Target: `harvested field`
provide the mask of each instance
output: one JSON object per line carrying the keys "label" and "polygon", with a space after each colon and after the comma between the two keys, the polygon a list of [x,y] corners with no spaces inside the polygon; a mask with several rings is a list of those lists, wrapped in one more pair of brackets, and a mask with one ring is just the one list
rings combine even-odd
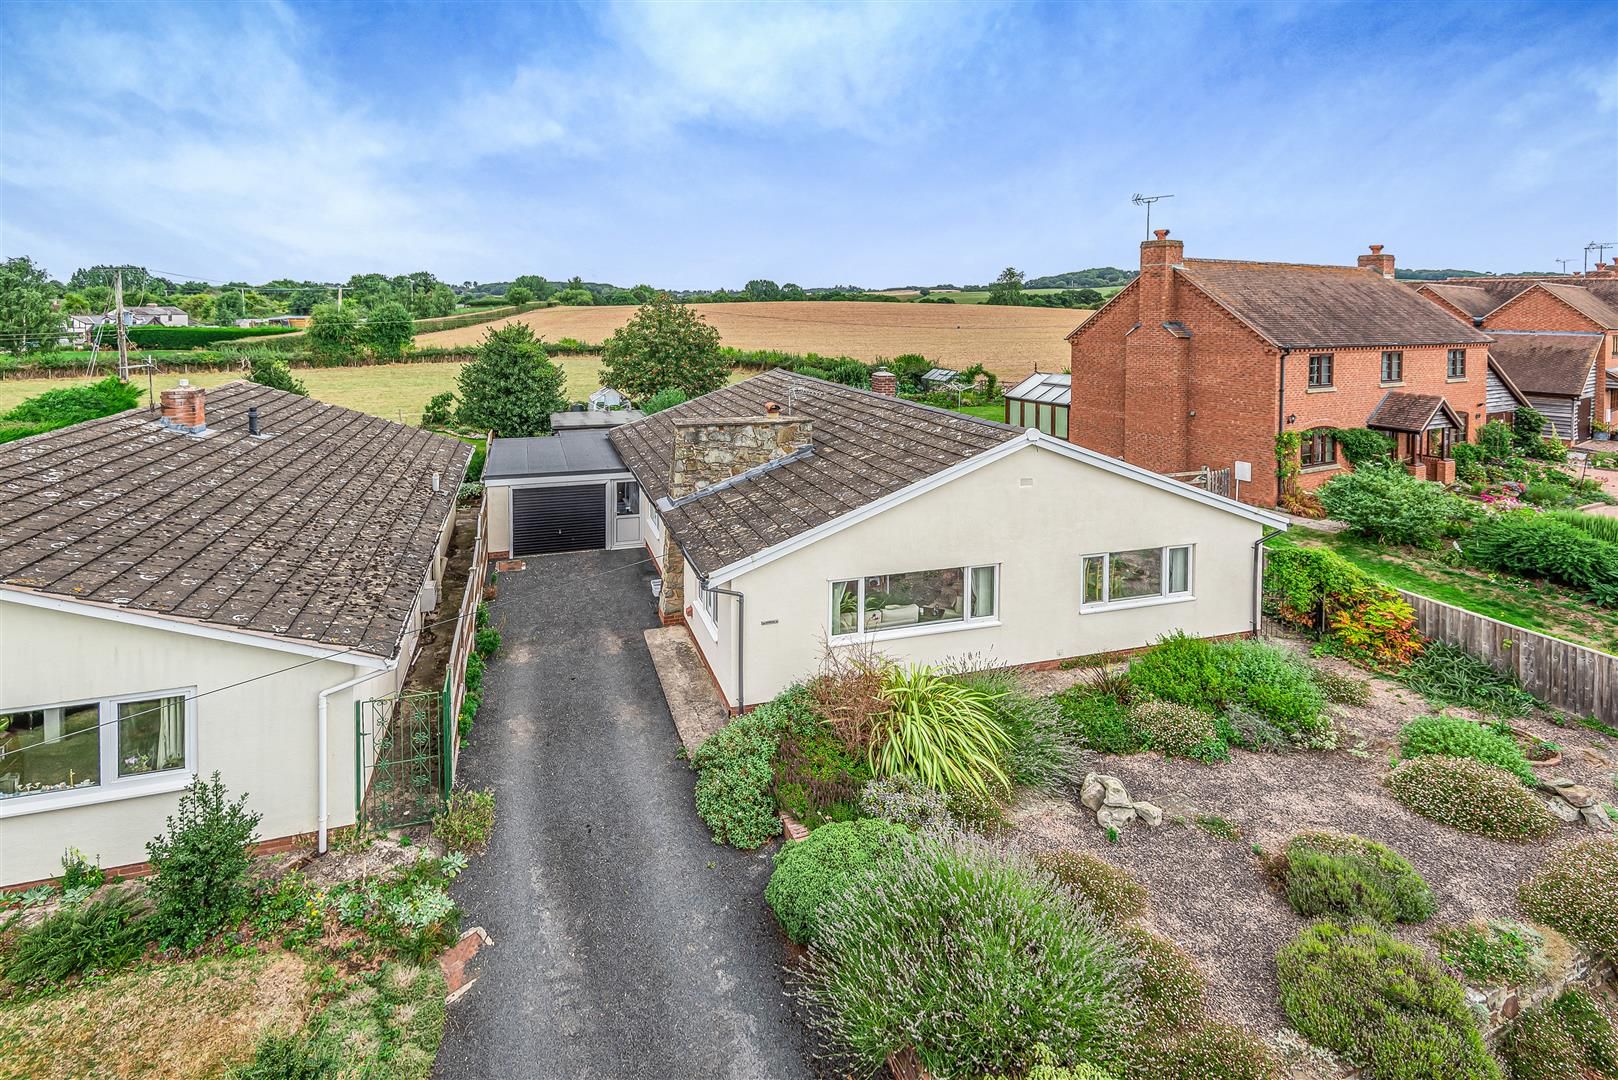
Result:
{"label": "harvested field", "polygon": [[[1064,336],[1092,313],[1082,310],[999,307],[980,305],[938,305],[803,301],[799,302],[708,304],[693,306],[721,335],[723,344],[736,348],[851,356],[868,362],[919,352],[938,365],[960,369],[980,362],[1005,379],[1021,379],[1037,366],[1046,371],[1066,369],[1071,354]],[[536,310],[515,317],[549,340],[568,338],[600,343],[633,315],[635,307],[559,307]],[[475,344],[487,329],[513,320],[418,336],[416,345],[442,347]]]}

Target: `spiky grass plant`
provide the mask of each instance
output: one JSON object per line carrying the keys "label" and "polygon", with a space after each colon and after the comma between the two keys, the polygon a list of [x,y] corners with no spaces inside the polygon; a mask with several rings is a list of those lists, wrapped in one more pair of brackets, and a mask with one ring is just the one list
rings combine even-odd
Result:
{"label": "spiky grass plant", "polygon": [[995,708],[1002,695],[981,685],[944,675],[928,665],[887,668],[882,691],[892,710],[879,720],[880,729],[869,751],[873,772],[880,776],[908,775],[939,791],[963,789],[987,796],[993,786],[1008,792],[1012,784],[1002,763],[1013,744],[1011,737],[997,720]]}

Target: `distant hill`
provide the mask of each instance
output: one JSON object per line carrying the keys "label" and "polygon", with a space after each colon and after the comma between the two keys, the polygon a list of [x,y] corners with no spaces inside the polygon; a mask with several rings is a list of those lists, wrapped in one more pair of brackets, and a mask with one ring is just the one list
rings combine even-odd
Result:
{"label": "distant hill", "polygon": [[1109,266],[1099,267],[1028,279],[1023,283],[1026,289],[1076,289],[1093,288],[1098,289],[1125,285],[1136,276],[1136,271],[1128,271]]}
{"label": "distant hill", "polygon": [[1404,280],[1435,281],[1450,278],[1481,277],[1504,277],[1519,276],[1536,277],[1554,274],[1554,271],[1524,271],[1497,273],[1489,271],[1482,271],[1455,269],[1411,269],[1399,267],[1395,271],[1395,279]]}

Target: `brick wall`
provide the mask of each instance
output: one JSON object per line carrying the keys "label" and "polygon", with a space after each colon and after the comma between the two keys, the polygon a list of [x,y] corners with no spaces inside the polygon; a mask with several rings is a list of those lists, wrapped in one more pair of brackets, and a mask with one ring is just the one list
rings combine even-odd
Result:
{"label": "brick wall", "polygon": [[1100,311],[1081,325],[1070,340],[1071,399],[1068,436],[1070,441],[1113,457],[1122,457],[1124,452],[1124,412],[1120,405],[1124,397],[1124,357],[1126,336],[1138,319],[1139,281],[1138,277]]}
{"label": "brick wall", "polygon": [[1530,288],[1485,317],[1482,327],[1486,332],[1491,329],[1603,332],[1602,327],[1560,299],[1540,288]]}

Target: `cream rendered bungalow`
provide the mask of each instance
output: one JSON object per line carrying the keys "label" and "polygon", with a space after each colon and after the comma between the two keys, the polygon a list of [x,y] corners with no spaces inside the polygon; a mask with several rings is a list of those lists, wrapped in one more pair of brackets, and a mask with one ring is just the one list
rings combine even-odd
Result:
{"label": "cream rendered bungalow", "polygon": [[1285,519],[1042,433],[776,370],[611,430],[607,436],[640,489],[640,531],[661,572],[663,618],[685,621],[731,710],[759,705],[814,670],[824,647],[863,643],[905,662],[934,663],[971,654],[1002,665],[1032,665],[1144,646],[1177,629],[1203,637],[1250,634],[1257,627],[1262,539],[1286,526]]}
{"label": "cream rendered bungalow", "polygon": [[386,697],[401,687],[425,623],[456,614],[456,597],[441,605],[439,592],[455,523],[455,498],[471,449],[456,440],[249,383],[232,383],[208,392],[193,387],[164,392],[161,412],[138,409],[0,446],[0,887],[50,878],[70,845],[109,868],[137,866],[191,779],[216,772],[262,816],[259,835],[271,842],[307,836],[324,845],[328,830],[355,822],[362,767],[354,701]]}

